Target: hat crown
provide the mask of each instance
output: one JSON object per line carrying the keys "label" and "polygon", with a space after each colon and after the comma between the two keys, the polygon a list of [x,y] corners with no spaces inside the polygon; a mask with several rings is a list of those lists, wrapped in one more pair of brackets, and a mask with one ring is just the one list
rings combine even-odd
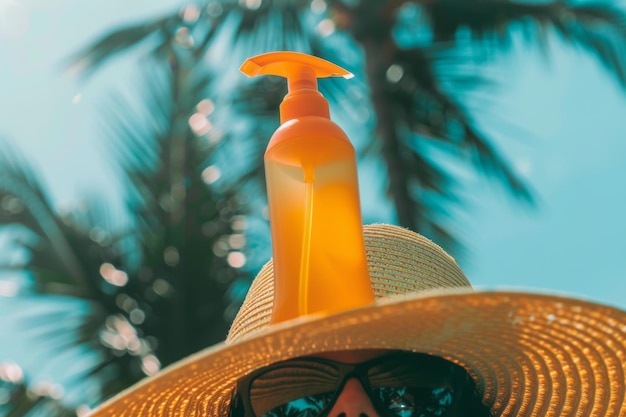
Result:
{"label": "hat crown", "polygon": [[[419,292],[432,289],[459,288],[471,287],[470,283],[452,257],[440,247],[428,239],[407,229],[395,225],[365,225],[363,229],[370,280],[377,302],[389,297]],[[273,264],[271,259],[260,271],[253,282],[245,299],[232,325],[226,340],[227,344],[243,339],[268,327],[272,316],[274,287]]]}

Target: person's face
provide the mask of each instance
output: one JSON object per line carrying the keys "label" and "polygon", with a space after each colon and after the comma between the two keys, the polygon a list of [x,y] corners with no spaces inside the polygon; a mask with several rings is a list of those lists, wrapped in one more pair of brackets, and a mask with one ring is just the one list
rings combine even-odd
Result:
{"label": "person's face", "polygon": [[[379,417],[369,397],[359,381],[355,378],[351,378],[346,383],[344,387],[330,411],[327,417]],[[347,363],[357,363],[369,360],[382,355],[387,351],[346,351],[344,352],[334,352],[318,355],[317,356],[336,361]]]}

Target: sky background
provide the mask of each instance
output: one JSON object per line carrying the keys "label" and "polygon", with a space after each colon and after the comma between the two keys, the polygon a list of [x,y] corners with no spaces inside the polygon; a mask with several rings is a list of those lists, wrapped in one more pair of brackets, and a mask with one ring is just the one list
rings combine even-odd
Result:
{"label": "sky background", "polygon": [[[593,58],[581,51],[553,41],[549,60],[517,39],[511,52],[500,59],[496,76],[501,85],[489,98],[489,106],[472,106],[472,99],[479,103],[480,91],[467,99],[478,124],[492,136],[495,142],[535,190],[538,202],[534,210],[519,206],[493,184],[469,175],[463,193],[470,203],[453,221],[467,250],[458,260],[469,278],[478,288],[519,288],[572,295],[626,308],[626,93]],[[84,83],[63,70],[63,61],[81,48],[117,26],[169,12],[181,5],[180,0],[0,0],[0,138],[15,144],[36,167],[59,208],[76,204],[85,191],[102,193],[116,207],[122,207],[116,191],[117,186],[99,128],[99,110],[110,90],[132,89],[137,75],[132,57],[117,59]],[[19,356],[19,337],[7,346],[4,337],[18,328],[9,326],[0,332],[0,363],[5,355]],[[0,321],[4,322],[18,301],[0,297]],[[0,285],[0,294],[12,291]]]}

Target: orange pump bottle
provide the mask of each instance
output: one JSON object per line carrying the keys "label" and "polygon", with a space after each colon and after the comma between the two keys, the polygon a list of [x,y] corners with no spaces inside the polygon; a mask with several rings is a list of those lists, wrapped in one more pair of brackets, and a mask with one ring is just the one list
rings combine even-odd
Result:
{"label": "orange pump bottle", "polygon": [[273,52],[250,58],[244,62],[240,70],[248,76],[275,75],[286,77],[288,81],[288,92],[280,106],[281,125],[272,136],[265,154],[265,164],[272,244],[275,288],[272,324],[314,313],[330,313],[363,305],[375,301],[368,274],[364,243],[354,148],[341,128],[331,121],[328,102],[317,89],[317,78],[333,76],[353,77],[349,72],[329,62],[313,56],[291,52]]}

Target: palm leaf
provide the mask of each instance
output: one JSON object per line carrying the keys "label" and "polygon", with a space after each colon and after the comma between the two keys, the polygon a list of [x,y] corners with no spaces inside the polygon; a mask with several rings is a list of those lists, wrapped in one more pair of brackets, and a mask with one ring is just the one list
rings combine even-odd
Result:
{"label": "palm leaf", "polygon": [[[116,29],[92,43],[67,59],[63,66],[69,68],[70,72],[83,76],[90,75],[113,57],[117,56],[142,44],[150,44],[150,51],[152,55],[166,60],[171,65],[178,65],[172,53],[173,49],[184,49],[190,51],[194,60],[200,59],[210,46],[214,36],[219,30],[224,22],[223,16],[234,9],[238,9],[237,2],[216,2],[211,6],[217,6],[217,13],[215,7],[200,7],[196,5],[188,5],[179,13],[174,13],[146,22],[130,25]],[[196,41],[196,36],[201,41]]]}
{"label": "palm leaf", "polygon": [[21,225],[35,235],[36,239],[31,247],[27,241],[21,241],[33,255],[30,264],[30,270],[48,271],[47,282],[71,286],[84,295],[89,288],[84,271],[80,264],[80,260],[66,237],[63,224],[56,214],[44,192],[43,187],[32,169],[18,153],[7,144],[0,148],[0,201],[4,202],[4,210],[0,207],[0,220],[4,223],[13,223]]}
{"label": "palm leaf", "polygon": [[[105,132],[124,178],[127,207],[132,216],[135,246],[141,255],[140,271],[130,271],[129,283],[124,290],[124,295],[138,301],[143,300],[139,308],[151,313],[140,327],[143,333],[153,336],[159,341],[159,360],[166,364],[225,337],[228,324],[222,315],[232,302],[238,305],[242,298],[230,299],[224,296],[232,282],[245,274],[229,267],[224,256],[207,256],[207,252],[219,241],[223,241],[230,233],[230,217],[240,212],[236,194],[228,190],[220,192],[204,183],[201,174],[214,148],[207,139],[208,132],[194,134],[189,124],[190,116],[196,111],[194,107],[206,96],[204,92],[212,80],[205,70],[190,71],[182,65],[164,66],[154,61],[148,65],[144,77],[146,84],[142,91],[147,108],[141,110],[117,97],[107,109]],[[155,294],[153,290],[157,282],[170,288],[168,296]],[[178,254],[168,261],[167,253]],[[184,78],[179,77],[178,70],[187,74]],[[146,299],[146,290],[152,294]]]}
{"label": "palm leaf", "polygon": [[91,73],[112,57],[126,51],[131,48],[135,47],[144,40],[153,36],[158,36],[162,37],[172,23],[170,18],[161,18],[156,20],[144,23],[132,25],[118,29],[106,35],[97,41],[92,45],[80,51],[68,59],[70,70],[74,73],[86,75]]}
{"label": "palm leaf", "polygon": [[[11,363],[0,363],[0,390],[5,397],[0,403],[0,413],[5,417],[21,417],[27,415],[43,415],[53,417],[76,417],[76,411],[69,408],[60,401],[58,397],[59,391],[50,385],[44,386],[30,383],[28,379],[24,377],[21,370],[17,364]],[[4,375],[5,371],[11,370],[11,375]]]}
{"label": "palm leaf", "polygon": [[[121,310],[116,301],[115,286],[104,282],[101,267],[105,263],[123,266],[127,259],[123,238],[108,232],[108,240],[92,234],[95,229],[106,233],[108,226],[98,215],[98,210],[91,210],[68,212],[62,217],[54,212],[32,170],[13,150],[10,155],[8,146],[2,153],[4,163],[0,163],[0,199],[17,198],[23,202],[22,209],[3,212],[0,219],[3,224],[16,224],[30,233],[31,238],[25,239],[18,236],[12,242],[30,255],[26,263],[21,265],[10,264],[6,266],[16,272],[27,272],[34,283],[33,290],[40,294],[59,294],[91,300],[93,304],[86,316],[78,317],[74,324],[67,329],[69,317],[67,312],[50,312],[45,316],[21,317],[23,330],[34,343],[46,342],[46,349],[53,352],[61,352],[79,348],[93,349],[97,345],[104,318]],[[31,409],[50,406],[48,402],[33,404],[26,402],[16,408],[26,414],[24,407]],[[77,267],[81,272],[79,281],[68,266],[68,259],[77,261]],[[110,374],[111,366],[100,371],[102,375]],[[104,207],[98,201],[93,207]],[[85,373],[91,373],[92,369],[84,369]],[[42,304],[47,299],[41,298]],[[103,345],[102,350],[107,353]]]}
{"label": "palm leaf", "polygon": [[433,32],[436,40],[443,41],[454,40],[459,29],[468,27],[476,37],[490,41],[508,39],[514,27],[512,23],[519,23],[523,29],[527,39],[534,44],[545,45],[545,29],[551,29],[568,43],[582,46],[589,53],[596,56],[606,69],[614,75],[622,85],[626,88],[626,61],[625,57],[626,33],[626,16],[623,11],[613,6],[601,3],[589,4],[568,4],[564,2],[552,2],[527,4],[502,0],[493,0],[477,2],[458,0],[443,0],[445,1],[424,2],[423,7],[431,18]]}
{"label": "palm leaf", "polygon": [[[440,75],[436,77],[433,67],[438,64],[436,56],[428,56],[428,52],[418,49],[398,50],[394,57],[394,62],[406,68],[407,76],[411,79],[404,81],[411,83],[415,91],[412,98],[398,100],[404,102],[409,118],[408,122],[413,130],[436,140],[447,142],[448,146],[459,147],[478,168],[490,176],[500,180],[512,193],[516,197],[528,202],[534,201],[527,186],[519,176],[510,169],[509,165],[490,143],[486,136],[478,131],[474,122],[466,110],[453,100],[440,86]],[[433,119],[424,106],[440,115],[434,119],[440,123],[433,123]],[[426,100],[426,104],[415,99],[417,95]]]}

